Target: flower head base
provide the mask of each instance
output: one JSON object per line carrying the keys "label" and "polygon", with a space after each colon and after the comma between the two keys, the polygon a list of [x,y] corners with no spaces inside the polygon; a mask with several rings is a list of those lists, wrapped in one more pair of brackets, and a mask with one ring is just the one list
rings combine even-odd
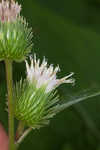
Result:
{"label": "flower head base", "polygon": [[61,84],[64,83],[74,83],[74,79],[70,79],[68,78],[74,74],[72,73],[68,76],[65,77],[61,79],[56,79],[56,74],[59,70],[59,67],[53,68],[53,65],[48,66],[46,61],[45,58],[41,64],[39,58],[37,61],[36,56],[37,55],[34,55],[34,59],[31,58],[31,63],[30,67],[27,61],[26,62],[27,74],[27,78],[23,83],[22,80],[16,84],[14,92],[14,100],[15,98],[14,111],[15,117],[19,120],[20,120],[25,124],[33,128],[39,128],[47,124],[48,124],[50,118],[51,118],[56,114],[63,109],[62,105],[60,104],[59,103],[59,98],[55,89],[57,87]]}
{"label": "flower head base", "polygon": [[28,25],[26,21],[26,20],[21,17],[19,18],[17,18],[16,21],[12,22],[6,22],[8,23],[4,22],[5,23],[0,22],[0,60],[3,60],[8,59],[12,61],[16,61],[18,62],[23,61],[30,52],[32,48],[33,45],[32,40],[33,35],[32,33],[32,29],[28,27]]}
{"label": "flower head base", "polygon": [[74,74],[72,73],[69,75],[63,78],[59,79],[56,78],[56,75],[59,70],[60,72],[60,70],[59,66],[58,66],[54,68],[53,65],[48,66],[47,61],[44,59],[46,58],[44,58],[42,63],[40,65],[40,60],[38,59],[37,61],[36,56],[37,55],[34,55],[34,59],[33,60],[30,56],[31,61],[31,65],[29,66],[28,62],[26,60],[27,77],[27,78],[29,82],[34,84],[35,83],[36,83],[36,87],[39,88],[44,85],[46,85],[46,92],[50,92],[63,83],[74,83],[75,80],[71,78],[70,77]]}
{"label": "flower head base", "polygon": [[17,1],[15,4],[14,0],[10,0],[12,1],[10,2],[7,0],[2,0],[2,2],[0,4],[0,21],[3,22],[11,22],[15,20],[16,20],[17,17],[20,13],[21,9],[21,5],[18,5]]}

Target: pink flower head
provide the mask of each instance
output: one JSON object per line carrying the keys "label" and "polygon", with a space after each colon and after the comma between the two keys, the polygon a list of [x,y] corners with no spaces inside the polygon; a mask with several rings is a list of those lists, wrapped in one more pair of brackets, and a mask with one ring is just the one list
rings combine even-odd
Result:
{"label": "pink flower head", "polygon": [[7,0],[2,0],[2,2],[0,4],[0,21],[3,22],[11,22],[15,20],[16,20],[17,17],[20,13],[21,9],[21,5],[17,5],[19,4],[13,0],[11,0],[11,2]]}

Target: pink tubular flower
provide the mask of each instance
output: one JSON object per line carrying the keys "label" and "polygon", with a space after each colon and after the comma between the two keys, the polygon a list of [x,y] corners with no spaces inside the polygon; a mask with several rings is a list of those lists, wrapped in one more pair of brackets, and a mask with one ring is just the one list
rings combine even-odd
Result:
{"label": "pink tubular flower", "polygon": [[2,2],[0,4],[0,21],[3,22],[11,22],[15,20],[16,20],[17,17],[20,13],[21,9],[21,5],[17,5],[19,4],[16,2],[13,1],[15,0],[11,0],[11,2],[10,2],[7,0],[2,0]]}

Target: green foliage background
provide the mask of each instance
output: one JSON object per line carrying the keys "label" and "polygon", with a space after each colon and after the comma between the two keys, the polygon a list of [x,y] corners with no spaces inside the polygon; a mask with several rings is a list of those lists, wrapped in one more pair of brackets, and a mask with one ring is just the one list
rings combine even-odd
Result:
{"label": "green foliage background", "polygon": [[[41,59],[44,55],[48,59],[49,63],[59,64],[62,72],[59,73],[59,77],[64,76],[70,72],[75,72],[76,85],[73,87],[70,85],[63,85],[59,88],[59,92],[63,100],[66,101],[74,94],[85,89],[91,89],[100,85],[100,70],[99,66],[100,62],[100,0],[61,0],[63,1],[55,0],[18,0],[22,5],[22,14],[26,17],[28,21],[30,26],[32,26],[34,34],[34,50],[38,55]],[[25,139],[19,150],[28,150],[26,149],[35,150],[96,150],[100,150],[100,96],[87,100],[86,101],[73,106],[59,114],[52,120],[50,125],[46,127],[39,130],[32,131],[30,135]],[[4,63],[0,61],[0,120],[3,124],[7,131],[7,113],[5,110],[6,104],[6,98],[5,91],[6,93],[5,80],[5,74]],[[25,76],[25,63],[17,64],[14,63],[14,67],[13,71],[14,75],[14,82],[18,81],[22,75],[23,79]]]}

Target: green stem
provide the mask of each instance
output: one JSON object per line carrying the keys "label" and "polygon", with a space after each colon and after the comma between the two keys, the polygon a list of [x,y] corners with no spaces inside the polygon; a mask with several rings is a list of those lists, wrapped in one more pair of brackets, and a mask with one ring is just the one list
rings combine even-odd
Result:
{"label": "green stem", "polygon": [[16,140],[16,144],[15,142],[17,149],[20,144],[25,138],[32,130],[32,128],[27,128],[29,129],[26,129],[22,135],[18,140],[17,142]]}
{"label": "green stem", "polygon": [[24,130],[25,125],[24,124],[22,121],[19,121],[18,128],[17,128],[15,140],[17,141],[20,137],[22,134]]}
{"label": "green stem", "polygon": [[9,60],[5,60],[6,72],[7,85],[8,95],[8,110],[9,114],[8,117],[9,131],[9,150],[15,150],[14,137],[14,123],[13,108],[13,95],[12,97],[13,91],[13,87],[12,72],[12,62]]}

